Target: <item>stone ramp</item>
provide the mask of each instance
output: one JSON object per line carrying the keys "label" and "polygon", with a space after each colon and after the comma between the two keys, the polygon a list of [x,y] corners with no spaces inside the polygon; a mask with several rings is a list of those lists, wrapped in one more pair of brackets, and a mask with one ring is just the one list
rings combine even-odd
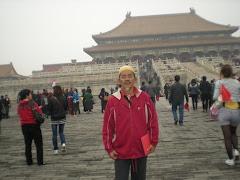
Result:
{"label": "stone ramp", "polygon": [[[102,142],[102,123],[103,115],[100,109],[100,103],[97,99],[92,114],[83,114],[81,109],[82,114],[78,117],[67,117],[67,123],[65,127],[65,131],[67,150],[67,154],[53,155],[52,145],[50,119],[46,119],[46,122],[42,125],[42,129],[44,149],[44,158],[47,163],[45,166],[37,166],[36,159],[35,145],[33,144],[33,158],[34,164],[30,166],[25,165],[24,148],[24,142],[19,120],[19,118],[16,113],[16,104],[13,104],[10,114],[11,118],[2,120],[2,133],[0,136],[0,180],[25,179],[42,179],[63,180],[68,179],[72,180],[76,179],[91,180],[103,180],[114,179],[114,167],[113,160],[110,159],[104,149]],[[199,111],[192,111],[192,107],[189,112],[185,111],[184,126],[174,125],[171,111],[171,107],[165,99],[161,97],[156,106],[159,124],[159,143],[154,153],[148,156],[147,173],[147,179],[156,180],[195,179],[199,180],[206,179],[239,179],[240,173],[240,162],[238,161],[234,167],[225,166],[224,162],[227,157],[225,150],[221,129],[218,122],[211,120],[208,113],[201,113],[201,104],[199,101]]]}
{"label": "stone ramp", "polygon": [[191,71],[198,75],[198,77],[206,76],[208,81],[210,82],[213,79],[217,80],[220,77],[214,72],[213,72],[207,68],[203,66],[196,62],[182,62],[181,64],[185,67],[186,67]]}

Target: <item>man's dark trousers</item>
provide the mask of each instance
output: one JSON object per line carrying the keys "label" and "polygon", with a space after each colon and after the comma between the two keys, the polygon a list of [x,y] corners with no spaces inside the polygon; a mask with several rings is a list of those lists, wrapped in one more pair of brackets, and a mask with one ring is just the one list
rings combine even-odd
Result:
{"label": "man's dark trousers", "polygon": [[145,180],[146,178],[146,172],[147,156],[140,158],[136,159],[130,160],[132,159],[119,159],[115,160],[115,180],[128,180],[129,178],[129,169],[131,165],[131,180]]}
{"label": "man's dark trousers", "polygon": [[208,110],[208,105],[210,98],[209,100],[209,95],[207,94],[202,94],[202,104],[203,110],[209,111]]}

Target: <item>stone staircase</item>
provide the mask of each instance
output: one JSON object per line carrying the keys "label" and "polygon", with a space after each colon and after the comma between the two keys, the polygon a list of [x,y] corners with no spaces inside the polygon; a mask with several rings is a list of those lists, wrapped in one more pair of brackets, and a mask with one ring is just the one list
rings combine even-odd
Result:
{"label": "stone staircase", "polygon": [[180,64],[184,65],[183,66],[187,68],[195,74],[200,78],[203,76],[206,76],[208,81],[211,81],[213,79],[217,80],[219,77],[217,73],[213,71],[211,71],[211,70],[196,62],[185,62]]}

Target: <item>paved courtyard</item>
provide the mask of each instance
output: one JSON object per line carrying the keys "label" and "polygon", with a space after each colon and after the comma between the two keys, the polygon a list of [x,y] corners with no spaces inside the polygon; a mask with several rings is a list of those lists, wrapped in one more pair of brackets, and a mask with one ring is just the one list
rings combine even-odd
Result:
{"label": "paved courtyard", "polygon": [[[30,166],[25,165],[24,146],[24,140],[21,130],[19,117],[16,112],[17,104],[14,103],[10,114],[11,118],[2,120],[2,133],[0,136],[0,179],[4,180],[9,179],[69,179],[81,179],[85,180],[96,179],[114,179],[114,170],[113,161],[108,156],[103,147],[101,134],[103,118],[100,108],[100,103],[98,100],[94,107],[92,114],[86,114],[82,113],[79,117],[73,117],[67,116],[67,123],[65,127],[65,133],[67,149],[67,154],[62,154],[54,155],[53,150],[50,123],[50,119],[46,119],[45,123],[42,125],[42,129],[44,149],[44,160],[48,164],[44,166],[38,166],[36,162],[36,155],[35,146],[33,143],[33,158],[34,164]],[[236,165],[231,168],[223,163],[227,157],[225,150],[222,133],[218,121],[211,120],[208,113],[202,113],[200,102],[198,111],[185,111],[184,126],[174,125],[171,111],[171,107],[164,98],[160,98],[156,106],[159,124],[159,143],[154,154],[148,155],[147,178],[149,180],[200,179],[240,179],[240,162],[236,162]]]}

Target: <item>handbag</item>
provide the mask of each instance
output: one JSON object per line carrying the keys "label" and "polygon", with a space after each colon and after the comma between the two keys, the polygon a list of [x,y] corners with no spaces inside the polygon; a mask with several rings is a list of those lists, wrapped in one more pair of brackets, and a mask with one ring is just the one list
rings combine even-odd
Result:
{"label": "handbag", "polygon": [[38,124],[43,124],[45,120],[44,116],[35,108],[35,103],[33,100],[31,103],[31,106],[33,113],[34,118]]}
{"label": "handbag", "polygon": [[108,96],[104,95],[104,101],[108,101]]}
{"label": "handbag", "polygon": [[210,116],[213,120],[217,120],[218,118],[218,116],[219,110],[215,108],[214,107],[213,105],[210,109],[211,113]]}

